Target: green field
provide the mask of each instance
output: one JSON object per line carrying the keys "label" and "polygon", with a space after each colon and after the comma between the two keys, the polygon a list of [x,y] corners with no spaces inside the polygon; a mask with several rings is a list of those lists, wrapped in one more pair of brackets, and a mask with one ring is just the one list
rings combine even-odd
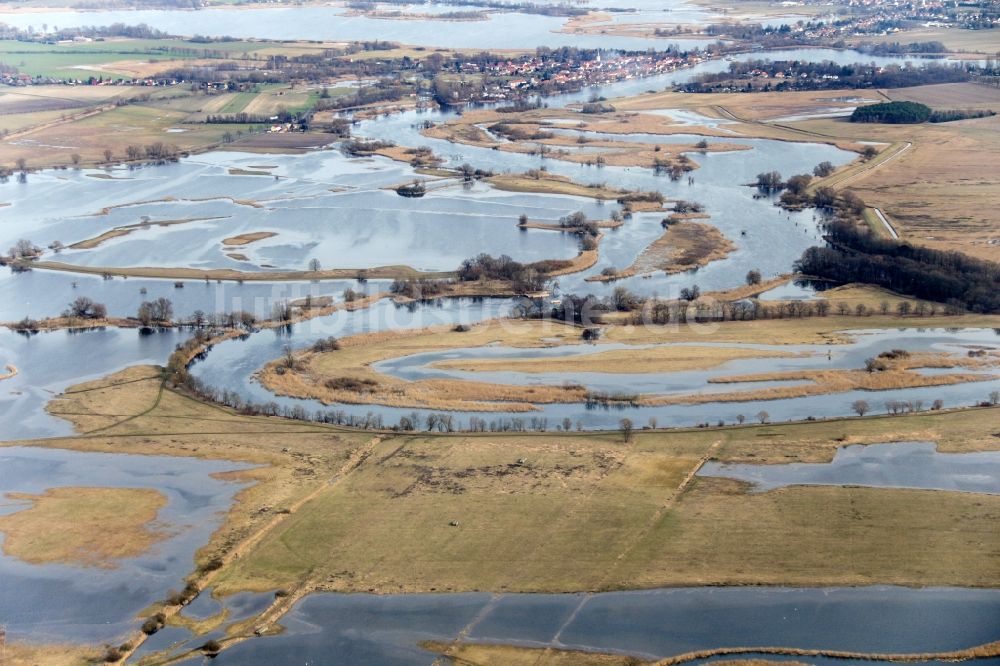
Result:
{"label": "green field", "polygon": [[236,93],[228,103],[220,109],[220,113],[227,114],[233,114],[243,112],[249,103],[253,101],[257,94],[253,92],[244,92],[240,93]]}
{"label": "green field", "polygon": [[[224,42],[205,44],[176,39],[162,40],[144,39],[129,39],[67,44],[48,44],[0,39],[0,62],[16,67],[20,72],[34,76],[58,78],[86,78],[92,75],[107,78],[132,78],[129,71],[115,71],[114,64],[124,62],[154,62],[209,57],[214,56],[214,52],[224,52],[234,58],[267,47],[267,43],[239,42]],[[80,68],[103,66],[103,72]]]}

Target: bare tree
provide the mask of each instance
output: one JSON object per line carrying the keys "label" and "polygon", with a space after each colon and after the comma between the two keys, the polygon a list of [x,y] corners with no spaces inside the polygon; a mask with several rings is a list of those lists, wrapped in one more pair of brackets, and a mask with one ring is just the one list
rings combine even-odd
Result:
{"label": "bare tree", "polygon": [[870,409],[869,403],[864,400],[855,400],[851,406],[853,411],[855,411],[858,415],[863,417]]}
{"label": "bare tree", "polygon": [[628,443],[630,441],[631,437],[634,427],[632,420],[627,418],[622,418],[619,423],[619,429],[622,434],[624,442]]}
{"label": "bare tree", "polygon": [[767,423],[770,417],[768,412],[761,410],[756,416],[760,423],[763,424]]}
{"label": "bare tree", "polygon": [[9,249],[10,255],[14,258],[29,258],[34,257],[41,253],[41,249],[36,246],[30,241],[26,239],[20,239]]}
{"label": "bare tree", "polygon": [[830,161],[825,161],[816,165],[813,170],[813,175],[817,177],[825,177],[831,175],[835,169],[834,165]]}

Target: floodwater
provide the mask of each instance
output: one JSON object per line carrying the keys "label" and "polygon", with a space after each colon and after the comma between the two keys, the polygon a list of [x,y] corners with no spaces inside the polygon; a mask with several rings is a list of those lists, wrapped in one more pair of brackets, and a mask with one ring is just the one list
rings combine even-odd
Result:
{"label": "floodwater", "polygon": [[[606,219],[615,205],[574,197],[499,192],[481,184],[440,189],[421,199],[404,199],[382,188],[412,179],[411,167],[385,159],[350,159],[333,149],[294,156],[261,156],[227,152],[208,153],[163,166],[113,170],[114,179],[91,178],[92,170],[31,173],[27,184],[0,184],[0,200],[6,201],[0,246],[25,237],[44,247],[56,240],[68,245],[125,225],[145,224],[92,250],[65,250],[53,258],[87,264],[303,269],[313,257],[325,268],[404,263],[427,269],[453,268],[463,259],[482,251],[507,252],[521,260],[572,256],[577,250],[572,236],[539,230],[519,231],[514,227],[519,213],[549,222],[578,209],[595,219]],[[803,250],[819,240],[811,213],[785,214],[768,201],[756,200],[742,183],[766,167],[803,172],[824,159],[843,164],[853,155],[827,145],[750,141],[751,150],[705,156],[694,185],[671,183],[642,169],[592,168],[549,160],[546,168],[586,183],[598,181],[632,189],[659,189],[667,196],[704,201],[716,224],[739,246],[729,258],[692,273],[649,279],[635,278],[619,283],[644,294],[669,295],[696,282],[705,290],[739,285],[749,267],[759,268],[766,276],[786,271]],[[0,315],[7,320],[58,315],[75,297],[86,296],[106,305],[111,315],[131,316],[142,301],[165,296],[174,302],[175,317],[242,309],[267,318],[275,301],[322,295],[339,300],[345,288],[371,292],[385,289],[385,282],[213,283],[194,280],[114,279],[37,270],[15,274],[7,270],[0,272]],[[65,387],[137,363],[163,363],[186,331],[143,336],[136,331],[93,331],[79,334],[55,333],[26,338],[9,333],[0,338],[0,363],[14,363],[22,373],[0,387],[0,410],[20,418],[3,435],[10,438],[68,434],[69,426],[43,413],[45,402]],[[498,171],[522,171],[542,165],[540,158],[424,140],[413,126],[427,117],[446,119],[450,113],[407,114],[361,123],[358,134],[375,138],[388,135],[401,143],[430,144],[453,166],[467,160]],[[560,278],[560,289],[607,294],[617,285],[585,283],[582,278],[609,265],[626,266],[661,232],[658,214],[638,214],[621,229],[606,233],[599,264],[583,275]],[[244,347],[220,346],[211,356],[228,358],[226,380],[245,385],[256,400],[270,395],[245,380],[272,355],[268,346],[287,342],[266,331]],[[398,310],[387,304],[370,312],[342,313],[327,321],[296,327],[290,342],[297,345],[306,329],[341,334],[397,327]],[[508,302],[418,308],[412,325],[440,320],[474,322],[507,312]],[[234,250],[247,255],[247,262],[227,258],[222,239],[242,232],[270,230],[278,235]],[[263,162],[272,167],[269,177],[232,175],[230,169],[253,167]],[[636,81],[607,87],[609,95],[625,94]],[[550,98],[551,104],[568,104],[582,98],[579,94]],[[157,222],[215,217],[161,227]],[[261,344],[262,355],[241,356]]]}
{"label": "floodwater", "polygon": [[[766,345],[696,342],[679,344],[783,351],[797,355],[789,358],[741,359],[708,370],[667,373],[571,373],[469,372],[431,367],[435,361],[461,359],[533,358],[575,356],[618,347],[604,344],[538,349],[515,349],[493,346],[411,355],[378,363],[378,370],[408,380],[446,377],[527,385],[577,383],[593,390],[672,395],[752,390],[763,385],[758,382],[742,384],[711,384],[709,379],[726,375],[814,369],[862,368],[865,359],[892,348],[949,353],[961,358],[972,347],[1000,348],[1000,339],[993,329],[900,329],[851,332],[855,341],[846,345]],[[282,405],[303,407],[310,413],[333,409],[360,416],[370,413],[381,415],[388,425],[415,410],[374,405],[323,405],[317,401],[276,396],[252,380],[253,374],[269,361],[279,357],[285,344],[300,349],[331,335],[339,336],[380,329],[388,322],[395,328],[447,323],[471,324],[506,312],[512,303],[501,298],[478,302],[452,300],[411,311],[383,302],[368,311],[366,316],[337,315],[310,321],[281,337],[269,333],[221,343],[206,358],[192,367],[193,374],[216,388],[238,392],[251,402],[275,401]],[[540,404],[538,411],[518,413],[486,412],[458,412],[459,422],[475,415],[490,421],[506,418],[547,418],[550,429],[567,418],[584,429],[613,429],[624,416],[641,425],[654,418],[660,426],[687,426],[722,421],[733,424],[740,414],[751,420],[762,410],[774,421],[853,416],[852,402],[863,398],[878,412],[888,400],[920,401],[925,409],[937,398],[950,407],[976,404],[1000,387],[1000,378],[980,382],[872,392],[856,391],[796,398],[629,408],[589,408],[583,404]],[[793,385],[789,382],[768,382],[765,386]],[[955,368],[957,374],[971,371]]]}
{"label": "floodwater", "polygon": [[992,451],[961,453],[939,453],[934,442],[900,442],[883,444],[846,446],[838,449],[830,463],[798,463],[762,465],[708,462],[697,472],[699,476],[731,478],[751,483],[755,493],[793,485],[844,485],[873,487],[922,489],[995,494],[1000,494],[1000,452]]}
{"label": "floodwater", "polygon": [[136,614],[174,589],[182,589],[184,577],[193,569],[193,555],[210,537],[243,484],[219,479],[217,473],[250,468],[247,464],[180,457],[78,452],[65,450],[17,446],[0,449],[0,513],[8,514],[27,508],[27,504],[4,499],[7,493],[39,494],[53,488],[83,486],[98,487],[149,488],[164,494],[168,501],[157,517],[157,527],[170,535],[141,556],[118,561],[115,568],[97,568],[58,564],[28,564],[10,555],[0,555],[0,614],[9,639],[50,643],[115,641],[136,628]]}
{"label": "floodwater", "polygon": [[[295,156],[255,156],[221,151],[136,170],[90,170],[31,173],[27,184],[3,183],[0,248],[26,237],[43,246],[57,240],[68,245],[123,225],[147,224],[92,250],[65,250],[56,258],[85,265],[227,267],[248,270],[303,269],[313,257],[325,268],[407,264],[422,270],[448,270],[477,252],[506,253],[522,261],[573,256],[577,245],[568,235],[514,229],[519,213],[548,222],[577,209],[602,219],[616,206],[572,197],[503,193],[481,185],[437,189],[421,199],[403,199],[386,189],[414,178],[412,168],[383,158],[351,159],[333,149]],[[953,650],[998,639],[1000,592],[993,590],[870,588],[691,588],[591,595],[313,595],[300,602],[284,622],[287,633],[238,645],[217,658],[221,664],[321,663],[430,664],[434,658],[418,641],[455,639],[615,651],[651,657],[722,645],[783,645],[878,651]],[[158,518],[172,534],[147,553],[104,571],[61,565],[31,565],[0,555],[0,620],[12,639],[52,643],[113,641],[136,627],[136,613],[178,586],[241,486],[211,476],[240,464],[170,457],[83,453],[17,446],[0,450],[0,494],[82,485],[155,488],[170,500]],[[605,295],[618,286],[663,297],[696,283],[706,290],[737,286],[751,267],[769,277],[786,271],[805,248],[820,241],[812,213],[784,213],[743,185],[761,171],[776,169],[787,175],[811,170],[821,160],[844,165],[855,155],[826,145],[743,140],[747,151],[692,156],[702,167],[678,184],[638,168],[598,168],[441,142],[419,136],[418,123],[447,120],[450,112],[414,112],[360,123],[357,135],[432,147],[453,167],[465,161],[501,172],[543,167],[558,175],[699,201],[738,249],[727,258],[692,273],[598,285],[582,279],[609,266],[626,267],[661,231],[658,214],[637,215],[621,229],[606,233],[597,267],[559,280],[559,289]],[[507,48],[566,45],[640,49],[678,41],[554,33],[565,19],[496,12],[483,22],[391,21],[346,16],[335,6],[243,10],[36,12],[3,15],[4,23],[24,27],[145,23],[173,33],[296,39],[378,39],[448,47]],[[163,363],[188,331],[105,330],[25,336],[0,331],[0,364],[16,364],[20,374],[0,383],[4,440],[72,434],[70,424],[44,413],[44,404],[67,387],[136,364]],[[75,296],[90,296],[117,316],[132,315],[142,300],[170,297],[177,316],[246,309],[267,317],[273,302],[312,294],[338,297],[345,288],[379,291],[386,283],[212,283],[143,279],[114,279],[40,271],[17,274],[0,271],[0,320],[57,315]],[[320,337],[478,321],[506,315],[514,304],[506,299],[458,299],[403,308],[387,302],[218,345],[192,372],[213,386],[237,391],[250,400],[323,408],[315,402],[277,398],[252,381],[252,374],[289,344],[303,348]],[[713,470],[762,484],[842,482],[996,492],[995,460],[939,454],[918,444],[842,451],[830,465]],[[894,346],[964,353],[963,345],[996,346],[991,330],[861,333],[854,344],[828,349],[801,345],[802,358],[734,362],[708,373],[573,376],[494,373],[507,382],[580,381],[596,389],[681,392],[714,390],[705,381],[715,374],[809,367],[856,367],[866,356]],[[573,420],[584,428],[613,428],[620,418],[656,418],[661,426],[714,422],[768,410],[773,420],[846,415],[855,399],[945,401],[947,407],[977,402],[1000,385],[996,381],[869,394],[858,392],[787,400],[620,410],[587,410],[581,405],[550,405],[528,416]],[[611,97],[661,89],[701,73],[726,69],[727,61],[710,61],[685,70],[546,99],[553,108],[581,101],[596,93]],[[639,8],[641,13],[615,16],[616,22],[702,20],[709,12],[681,2],[609,0],[609,5]],[[252,593],[215,601],[206,591],[184,614],[196,620],[230,609],[230,623],[259,612],[272,597]],[[812,49],[735,55],[885,64],[916,59],[867,56],[848,51]],[[413,378],[433,373],[428,355],[385,363],[382,370]],[[169,627],[151,638],[143,653],[207,639]],[[448,358],[586,353],[602,346],[555,352],[458,350]],[[276,233],[275,237],[226,251],[222,239],[255,230]],[[725,128],[726,123],[662,108],[681,122]],[[391,421],[411,411],[357,405],[350,413],[376,412]],[[235,175],[229,170],[271,164],[267,176]],[[22,508],[0,500],[0,513]],[[994,478],[976,480],[983,468]],[[679,141],[636,136],[639,141]]]}
{"label": "floodwater", "polygon": [[[683,588],[630,592],[550,595],[534,594],[347,595],[317,594],[305,598],[282,621],[286,633],[239,644],[225,651],[211,663],[253,666],[292,661],[299,663],[433,664],[435,656],[419,647],[420,641],[452,641],[460,635],[466,641],[615,652],[655,659],[691,651],[726,646],[777,646],[875,652],[927,652],[953,650],[996,640],[1000,617],[1000,591],[945,588],[862,587],[858,588]],[[827,660],[798,658],[813,664]]]}
{"label": "floodwater", "polygon": [[345,15],[345,8],[327,6],[233,9],[201,9],[197,13],[168,10],[126,10],[79,12],[45,11],[4,15],[4,22],[20,28],[39,27],[44,23],[62,28],[121,23],[132,25],[143,23],[175,35],[201,35],[281,40],[386,41],[450,48],[534,48],[539,45],[590,48],[641,50],[648,48],[664,49],[671,43],[692,47],[713,43],[713,39],[651,39],[602,35],[578,35],[555,32],[562,28],[566,18],[514,13],[493,13],[484,21],[443,22],[433,19],[391,20]]}
{"label": "floodwater", "polygon": [[138,330],[109,328],[82,332],[58,331],[28,336],[5,329],[0,330],[0,365],[11,364],[18,368],[18,375],[0,382],[0,422],[4,423],[2,439],[12,440],[73,434],[70,423],[45,413],[45,405],[70,385],[98,379],[129,366],[147,364],[164,364],[176,345],[186,339],[188,333],[168,330],[145,335]]}

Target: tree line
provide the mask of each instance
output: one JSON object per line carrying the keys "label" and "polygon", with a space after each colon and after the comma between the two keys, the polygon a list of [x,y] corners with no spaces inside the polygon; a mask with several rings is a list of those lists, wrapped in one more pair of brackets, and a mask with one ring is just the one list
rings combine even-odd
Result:
{"label": "tree line", "polygon": [[825,223],[825,231],[830,247],[809,247],[795,265],[795,271],[840,283],[859,282],[871,284],[914,297],[961,306],[973,312],[1000,313],[1000,265],[958,253],[911,245],[903,241],[881,238],[851,220],[834,218]]}
{"label": "tree line", "polygon": [[815,62],[799,60],[784,61],[761,59],[730,63],[728,71],[703,74],[676,89],[687,92],[764,91],[838,89],[847,88],[896,88],[923,85],[969,81],[978,70],[974,65],[943,65],[932,63],[921,66],[903,65],[891,65],[883,67],[865,63],[839,64],[831,61]]}

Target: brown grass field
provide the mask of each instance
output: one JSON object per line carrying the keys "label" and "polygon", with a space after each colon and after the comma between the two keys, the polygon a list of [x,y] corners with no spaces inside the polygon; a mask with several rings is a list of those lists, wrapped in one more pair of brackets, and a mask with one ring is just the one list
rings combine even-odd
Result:
{"label": "brown grass field", "polygon": [[453,277],[453,273],[439,272],[421,272],[407,266],[387,266],[363,269],[349,268],[327,269],[316,271],[288,270],[264,271],[241,271],[233,269],[200,269],[181,267],[107,267],[70,264],[54,261],[38,261],[30,263],[33,269],[62,271],[64,272],[131,277],[165,278],[183,280],[273,281],[304,281],[334,279],[353,279],[360,275],[372,279],[415,279],[446,278]]}
{"label": "brown grass field", "polygon": [[799,123],[816,131],[846,134],[860,138],[864,136],[883,141],[912,142],[912,147],[882,168],[871,170],[850,182],[850,186],[870,205],[880,207],[904,239],[945,250],[955,250],[993,261],[1000,259],[1000,236],[997,232],[1000,214],[994,203],[1000,195],[999,183],[990,175],[1000,168],[1000,119],[994,117],[939,124],[859,126],[831,120]]}
{"label": "brown grass field", "polygon": [[996,36],[985,30],[968,30],[956,28],[940,27],[919,27],[895,34],[866,36],[857,42],[872,43],[898,42],[902,43],[922,41],[941,41],[950,51],[964,53],[979,53],[988,56],[994,56],[998,48],[998,41]]}
{"label": "brown grass field", "polygon": [[[343,339],[340,350],[320,353],[306,352],[298,355],[298,369],[286,369],[283,358],[270,363],[257,374],[260,383],[280,395],[315,398],[327,403],[382,404],[401,407],[452,409],[470,411],[534,411],[536,403],[576,402],[584,399],[583,387],[545,386],[516,386],[477,382],[464,382],[444,379],[409,382],[381,374],[370,367],[375,362],[411,353],[464,346],[481,346],[499,339],[517,346],[553,346],[552,342],[543,341],[554,327],[528,325],[508,331],[496,326],[476,326],[467,332],[457,332],[448,327],[438,327],[415,332],[364,334]],[[577,339],[579,334],[572,326],[555,326],[552,339]]]}
{"label": "brown grass field", "polygon": [[872,285],[856,284],[849,284],[832,288],[819,292],[819,296],[831,303],[834,308],[838,308],[841,303],[845,304],[853,313],[859,305],[863,305],[869,312],[879,312],[883,304],[888,304],[889,312],[895,312],[899,303],[904,302],[910,303],[912,307],[921,302],[928,306],[937,305],[929,301],[923,301],[904,296]]}
{"label": "brown grass field", "polygon": [[274,232],[250,232],[231,237],[227,237],[221,241],[224,246],[244,246],[255,242],[261,240],[273,237],[278,234]]}
{"label": "brown grass field", "polygon": [[975,83],[951,83],[887,90],[884,94],[892,100],[902,100],[919,102],[938,109],[980,109],[995,110],[1000,109],[1000,89]]}
{"label": "brown grass field", "polygon": [[875,391],[892,389],[936,386],[996,379],[999,375],[983,375],[963,373],[942,374],[930,376],[912,372],[915,368],[992,368],[998,366],[998,359],[995,355],[983,360],[955,359],[945,354],[914,354],[904,362],[891,362],[887,371],[872,373],[861,370],[815,370],[776,372],[718,377],[708,381],[718,384],[796,380],[810,382],[802,385],[718,393],[700,393],[681,396],[649,397],[644,401],[649,404],[698,404],[716,402],[737,402],[749,400],[766,400],[836,393],[854,390]]}
{"label": "brown grass field", "polygon": [[612,275],[599,275],[588,277],[587,281],[610,281],[636,275],[647,275],[660,271],[670,274],[684,272],[724,258],[737,247],[714,226],[697,222],[681,221],[670,225],[661,236],[644,249],[630,266]]}
{"label": "brown grass field", "polygon": [[[325,403],[374,404],[410,408],[432,408],[459,411],[532,411],[542,404],[586,401],[586,391],[579,385],[520,385],[446,379],[408,381],[378,372],[372,366],[379,361],[433,351],[497,344],[516,347],[546,347],[581,343],[576,328],[552,322],[498,320],[477,325],[469,331],[457,332],[446,327],[388,333],[364,334],[343,339],[339,350],[322,352],[304,351],[296,356],[293,368],[284,357],[268,364],[256,375],[261,384],[279,395],[317,399]],[[888,362],[884,371],[868,372],[863,369],[807,370],[716,378],[715,383],[802,380],[798,385],[723,392],[699,392],[677,395],[640,394],[635,399],[641,405],[695,404],[779,399],[859,390],[872,391],[945,385],[990,380],[994,376],[962,372],[928,375],[913,371],[919,368],[986,369],[997,367],[999,359],[993,353],[981,359],[959,358],[942,353],[921,353]],[[562,368],[564,363],[596,372],[632,367],[627,352],[580,356],[572,359],[472,360],[446,362],[438,366],[483,371],[491,369],[534,368],[534,372]],[[711,367],[732,359],[756,356],[739,350],[696,350],[668,348],[630,352],[648,365],[660,372]],[[602,339],[629,344],[681,341],[674,327],[604,326]],[[771,320],[765,341],[780,341],[779,330],[795,330],[798,320]],[[819,332],[829,343],[842,341],[826,319],[827,329]],[[712,335],[700,338],[706,342],[729,341],[729,337]],[[859,317],[865,328],[872,328],[868,317]],[[734,330],[752,331],[738,321]]]}
{"label": "brown grass field", "polygon": [[104,232],[97,236],[72,243],[68,246],[72,249],[93,249],[112,239],[126,236],[136,231],[154,226],[163,227],[196,222],[224,219],[223,217],[202,217],[171,220],[160,220],[120,226]]}
{"label": "brown grass field", "polygon": [[[221,144],[224,133],[246,128],[229,125],[184,125],[188,113],[147,105],[135,104],[121,107],[110,105],[92,107],[72,113],[66,112],[66,117],[25,127],[0,141],[0,163],[13,164],[18,158],[25,158],[29,168],[71,164],[73,154],[80,155],[81,164],[101,164],[104,160],[103,151],[108,148],[118,160],[124,160],[127,146],[134,145],[143,146],[159,142],[183,151],[196,151]],[[179,126],[184,132],[171,133],[166,130]]]}
{"label": "brown grass field", "polygon": [[932,660],[958,662],[975,659],[996,657],[1000,652],[1000,641],[943,652],[931,653],[875,653],[859,651],[843,651],[773,646],[735,646],[705,649],[680,654],[654,661],[650,661],[627,655],[596,652],[585,652],[549,647],[540,648],[488,643],[473,643],[457,640],[450,643],[424,642],[420,646],[449,658],[449,662],[462,666],[489,666],[503,664],[545,665],[556,666],[575,664],[587,666],[639,666],[643,665],[670,666],[713,658],[721,666],[767,666],[775,661],[763,658],[746,658],[747,654],[766,655],[781,655],[790,666],[804,666],[805,662],[790,660],[789,657],[840,659],[880,662],[922,662]]}
{"label": "brown grass field", "polygon": [[[638,431],[627,444],[618,433],[483,434],[479,435],[371,434],[276,418],[242,416],[189,398],[163,386],[156,369],[145,366],[71,389],[52,410],[73,421],[81,435],[35,441],[30,444],[90,451],[192,456],[253,462],[261,467],[232,475],[256,483],[241,492],[223,524],[197,556],[198,564],[221,556],[222,570],[191,575],[199,588],[210,583],[218,593],[286,588],[292,600],[311,590],[398,592],[478,590],[509,591],[573,591],[709,584],[854,585],[874,584],[995,586],[1000,544],[994,525],[1000,498],[969,493],[836,487],[793,487],[754,495],[738,482],[692,476],[704,460],[768,463],[829,461],[839,445],[898,441],[936,441],[941,451],[997,450],[995,409],[931,412],[903,416],[673,431]],[[250,620],[233,631],[246,637],[258,620]],[[287,606],[278,604],[268,617],[272,623]]]}
{"label": "brown grass field", "polygon": [[73,645],[42,645],[31,643],[12,643],[8,642],[4,651],[4,666],[38,666],[42,663],[46,666],[82,666],[99,662],[103,656],[103,650],[94,647]]}
{"label": "brown grass field", "polygon": [[[236,142],[223,144],[223,135],[249,131],[249,125],[203,124],[206,115],[241,111],[267,117],[281,110],[309,107],[317,93],[309,87],[261,86],[255,93],[198,93],[180,88],[147,90],[132,87],[82,86],[37,86],[0,93],[0,129],[10,132],[0,140],[0,164],[13,164],[20,158],[26,158],[29,168],[72,165],[75,153],[84,167],[104,164],[104,150],[111,150],[115,160],[124,161],[128,145],[142,146],[160,142],[184,152],[197,152],[222,146],[247,151],[300,151],[319,147],[330,141],[330,137],[321,133],[251,134]],[[191,65],[197,60],[151,62],[115,62],[113,71],[133,75],[143,75],[182,64]],[[133,100],[126,106],[114,106],[117,98]],[[92,72],[106,71],[101,67],[91,67]]]}
{"label": "brown grass field", "polygon": [[459,359],[443,361],[431,364],[435,367],[474,372],[509,371],[531,373],[562,372],[651,373],[709,369],[732,360],[747,358],[787,358],[797,354],[787,352],[717,347],[684,346],[680,347],[663,347],[644,349],[640,352],[631,350],[598,351],[579,356],[549,359],[545,358],[517,359]]}
{"label": "brown grass field", "polygon": [[[8,500],[30,504],[29,508],[0,517],[0,533],[4,534],[3,553],[32,564],[60,563],[88,567],[113,568],[116,560],[138,556],[169,535],[150,527],[167,500],[163,494],[152,489],[123,488],[60,487],[38,495],[11,493],[6,496]],[[38,525],[44,525],[45,529],[39,530]]]}
{"label": "brown grass field", "polygon": [[568,178],[552,174],[542,174],[538,177],[532,177],[525,174],[503,174],[487,177],[487,182],[497,189],[507,191],[564,195],[585,197],[603,200],[616,200],[624,194],[623,190],[612,189],[604,186],[593,187],[575,182]]}

